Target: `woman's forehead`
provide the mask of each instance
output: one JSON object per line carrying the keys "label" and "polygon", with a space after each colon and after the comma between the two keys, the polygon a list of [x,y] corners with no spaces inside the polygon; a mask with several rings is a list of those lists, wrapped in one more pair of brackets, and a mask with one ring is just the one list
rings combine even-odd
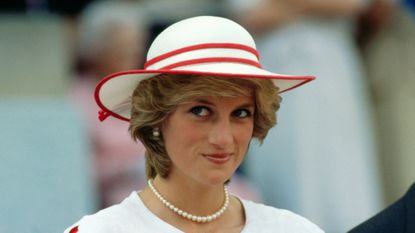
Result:
{"label": "woman's forehead", "polygon": [[176,93],[192,98],[207,96],[214,97],[229,97],[250,96],[254,96],[255,88],[251,86],[242,85],[234,83],[216,83],[211,85],[190,84],[186,87]]}

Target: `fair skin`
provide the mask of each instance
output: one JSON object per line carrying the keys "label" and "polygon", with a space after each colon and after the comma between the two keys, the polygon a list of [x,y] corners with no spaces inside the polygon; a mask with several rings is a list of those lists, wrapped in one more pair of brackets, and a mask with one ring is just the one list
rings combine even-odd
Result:
{"label": "fair skin", "polygon": [[[154,180],[154,185],[164,197],[179,208],[195,215],[209,215],[217,211],[222,205],[224,200],[223,185],[233,174],[244,158],[249,143],[252,137],[254,121],[253,116],[255,109],[253,96],[241,96],[237,97],[202,97],[179,105],[161,126],[161,133],[168,153],[172,162],[172,166],[168,178],[157,176]],[[229,207],[221,217],[209,223],[197,223],[184,219],[171,211],[166,211],[166,207],[160,202],[150,190],[147,188],[139,194],[143,201],[150,210],[167,223],[185,232],[240,232],[244,225],[245,220],[243,207],[238,199],[231,197]]]}

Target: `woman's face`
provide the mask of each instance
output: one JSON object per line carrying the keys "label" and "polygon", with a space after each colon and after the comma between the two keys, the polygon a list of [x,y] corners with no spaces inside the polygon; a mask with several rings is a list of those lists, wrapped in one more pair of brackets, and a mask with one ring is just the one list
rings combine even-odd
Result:
{"label": "woman's face", "polygon": [[253,115],[255,110],[253,97],[249,96],[242,96],[238,97],[201,97],[189,102],[179,105],[175,111],[167,118],[161,129],[167,152],[172,162],[172,166],[169,175],[169,179],[177,179],[183,181],[183,179],[189,179],[198,182],[211,185],[222,184],[231,177],[244,158],[248,145],[252,137],[254,121]]}

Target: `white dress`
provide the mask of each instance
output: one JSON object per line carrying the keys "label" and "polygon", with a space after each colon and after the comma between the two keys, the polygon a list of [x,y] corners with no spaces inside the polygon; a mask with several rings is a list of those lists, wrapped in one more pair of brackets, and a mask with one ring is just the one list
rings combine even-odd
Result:
{"label": "white dress", "polygon": [[[65,231],[64,233],[70,233],[74,232],[81,233],[156,233],[183,233],[182,231],[165,222],[152,213],[144,204],[136,192],[133,193],[119,204],[113,206],[100,211],[92,215],[86,216]],[[321,229],[306,219],[287,210],[279,209],[255,203],[251,201],[240,199],[245,210],[246,220],[245,226],[241,233],[269,233],[273,232],[284,233],[324,233]],[[74,226],[78,226],[78,231],[72,230]]]}

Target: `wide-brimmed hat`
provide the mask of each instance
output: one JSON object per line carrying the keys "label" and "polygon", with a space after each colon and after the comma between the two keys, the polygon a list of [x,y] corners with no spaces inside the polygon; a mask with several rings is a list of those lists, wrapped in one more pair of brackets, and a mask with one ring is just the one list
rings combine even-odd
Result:
{"label": "wide-brimmed hat", "polygon": [[99,119],[102,121],[109,116],[124,120],[129,121],[131,108],[131,97],[134,90],[140,81],[161,74],[174,74],[207,75],[229,77],[271,79],[281,92],[288,91],[314,79],[314,76],[299,76],[280,74],[267,71],[262,68],[259,62],[259,57],[253,37],[240,25],[226,18],[211,16],[199,16],[182,20],[170,26],[160,33],[152,43],[147,54],[147,60],[143,69],[124,71],[109,75],[100,81],[95,90],[95,99],[100,108]]}

